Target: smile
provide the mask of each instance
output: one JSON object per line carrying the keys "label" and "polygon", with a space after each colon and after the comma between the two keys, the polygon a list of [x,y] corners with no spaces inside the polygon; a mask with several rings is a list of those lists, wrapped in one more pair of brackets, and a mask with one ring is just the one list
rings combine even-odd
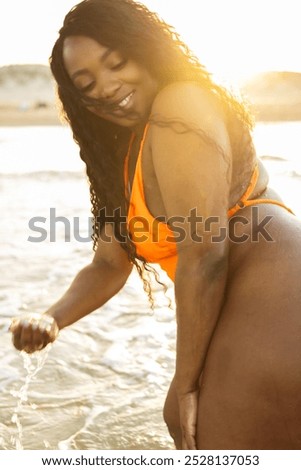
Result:
{"label": "smile", "polygon": [[135,92],[132,92],[124,98],[118,103],[117,102],[116,108],[123,109],[125,109],[128,105],[129,104],[134,93]]}

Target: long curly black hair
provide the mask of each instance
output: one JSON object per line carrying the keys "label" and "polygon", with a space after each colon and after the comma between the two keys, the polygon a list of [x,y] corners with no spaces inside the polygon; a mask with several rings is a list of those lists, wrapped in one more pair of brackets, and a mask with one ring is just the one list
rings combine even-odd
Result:
{"label": "long curly black hair", "polygon": [[220,100],[227,114],[240,121],[244,127],[252,128],[252,120],[244,104],[223,87],[215,83],[211,76],[172,27],[162,20],[145,6],[132,0],[85,0],[73,7],[66,16],[50,58],[50,66],[57,85],[58,96],[61,103],[63,116],[72,128],[74,139],[80,147],[80,156],[85,163],[90,186],[91,203],[94,220],[93,249],[97,248],[99,236],[108,216],[114,221],[114,234],[128,254],[129,259],[133,262],[143,280],[145,289],[152,300],[150,283],[145,274],[153,271],[158,281],[157,273],[137,253],[124,224],[120,224],[120,215],[126,215],[128,204],[125,194],[123,171],[124,160],[131,135],[130,130],[100,118],[88,110],[65,70],[63,59],[63,47],[65,38],[74,35],[86,36],[95,40],[102,45],[118,51],[125,57],[130,58],[145,67],[161,88],[172,82],[187,80],[197,82],[217,96]]}

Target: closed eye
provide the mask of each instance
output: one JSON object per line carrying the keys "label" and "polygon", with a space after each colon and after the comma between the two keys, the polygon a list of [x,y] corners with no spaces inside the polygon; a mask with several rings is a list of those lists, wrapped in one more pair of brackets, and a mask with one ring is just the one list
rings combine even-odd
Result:
{"label": "closed eye", "polygon": [[111,67],[111,70],[119,70],[123,68],[126,64],[127,63],[127,59],[124,59],[120,61],[115,65]]}
{"label": "closed eye", "polygon": [[95,83],[94,81],[90,83],[81,88],[79,88],[79,91],[82,93],[86,93],[93,90]]}

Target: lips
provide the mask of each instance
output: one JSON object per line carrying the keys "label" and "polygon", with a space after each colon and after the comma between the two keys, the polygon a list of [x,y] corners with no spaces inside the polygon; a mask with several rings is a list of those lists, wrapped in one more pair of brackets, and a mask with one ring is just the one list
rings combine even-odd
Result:
{"label": "lips", "polygon": [[134,93],[135,92],[132,92],[129,94],[119,102],[117,106],[122,109],[126,108],[129,103],[130,102],[132,97]]}
{"label": "lips", "polygon": [[110,109],[111,112],[115,114],[123,114],[128,111],[131,106],[132,102],[132,98],[134,94],[134,90],[120,100],[110,104],[107,107],[108,111]]}

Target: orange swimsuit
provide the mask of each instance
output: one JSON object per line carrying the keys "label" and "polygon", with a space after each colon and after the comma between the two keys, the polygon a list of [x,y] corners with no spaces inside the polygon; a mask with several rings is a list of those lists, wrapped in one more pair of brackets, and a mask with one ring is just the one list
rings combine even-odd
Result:
{"label": "orange swimsuit", "polygon": [[[162,269],[166,271],[170,279],[174,281],[177,262],[177,246],[174,233],[165,222],[161,222],[154,218],[148,209],[145,200],[142,171],[141,157],[146,136],[149,125],[147,125],[140,145],[131,192],[127,189],[130,199],[128,214],[128,228],[136,248],[137,254],[145,258],[147,262],[159,264]],[[279,201],[272,199],[249,199],[256,185],[259,173],[258,167],[256,164],[249,186],[237,204],[228,210],[228,217],[230,218],[242,208],[258,204],[269,203],[283,207],[292,213],[292,211]],[[128,188],[128,162],[134,135],[132,135],[127,155],[125,161],[124,171],[126,188]]]}

